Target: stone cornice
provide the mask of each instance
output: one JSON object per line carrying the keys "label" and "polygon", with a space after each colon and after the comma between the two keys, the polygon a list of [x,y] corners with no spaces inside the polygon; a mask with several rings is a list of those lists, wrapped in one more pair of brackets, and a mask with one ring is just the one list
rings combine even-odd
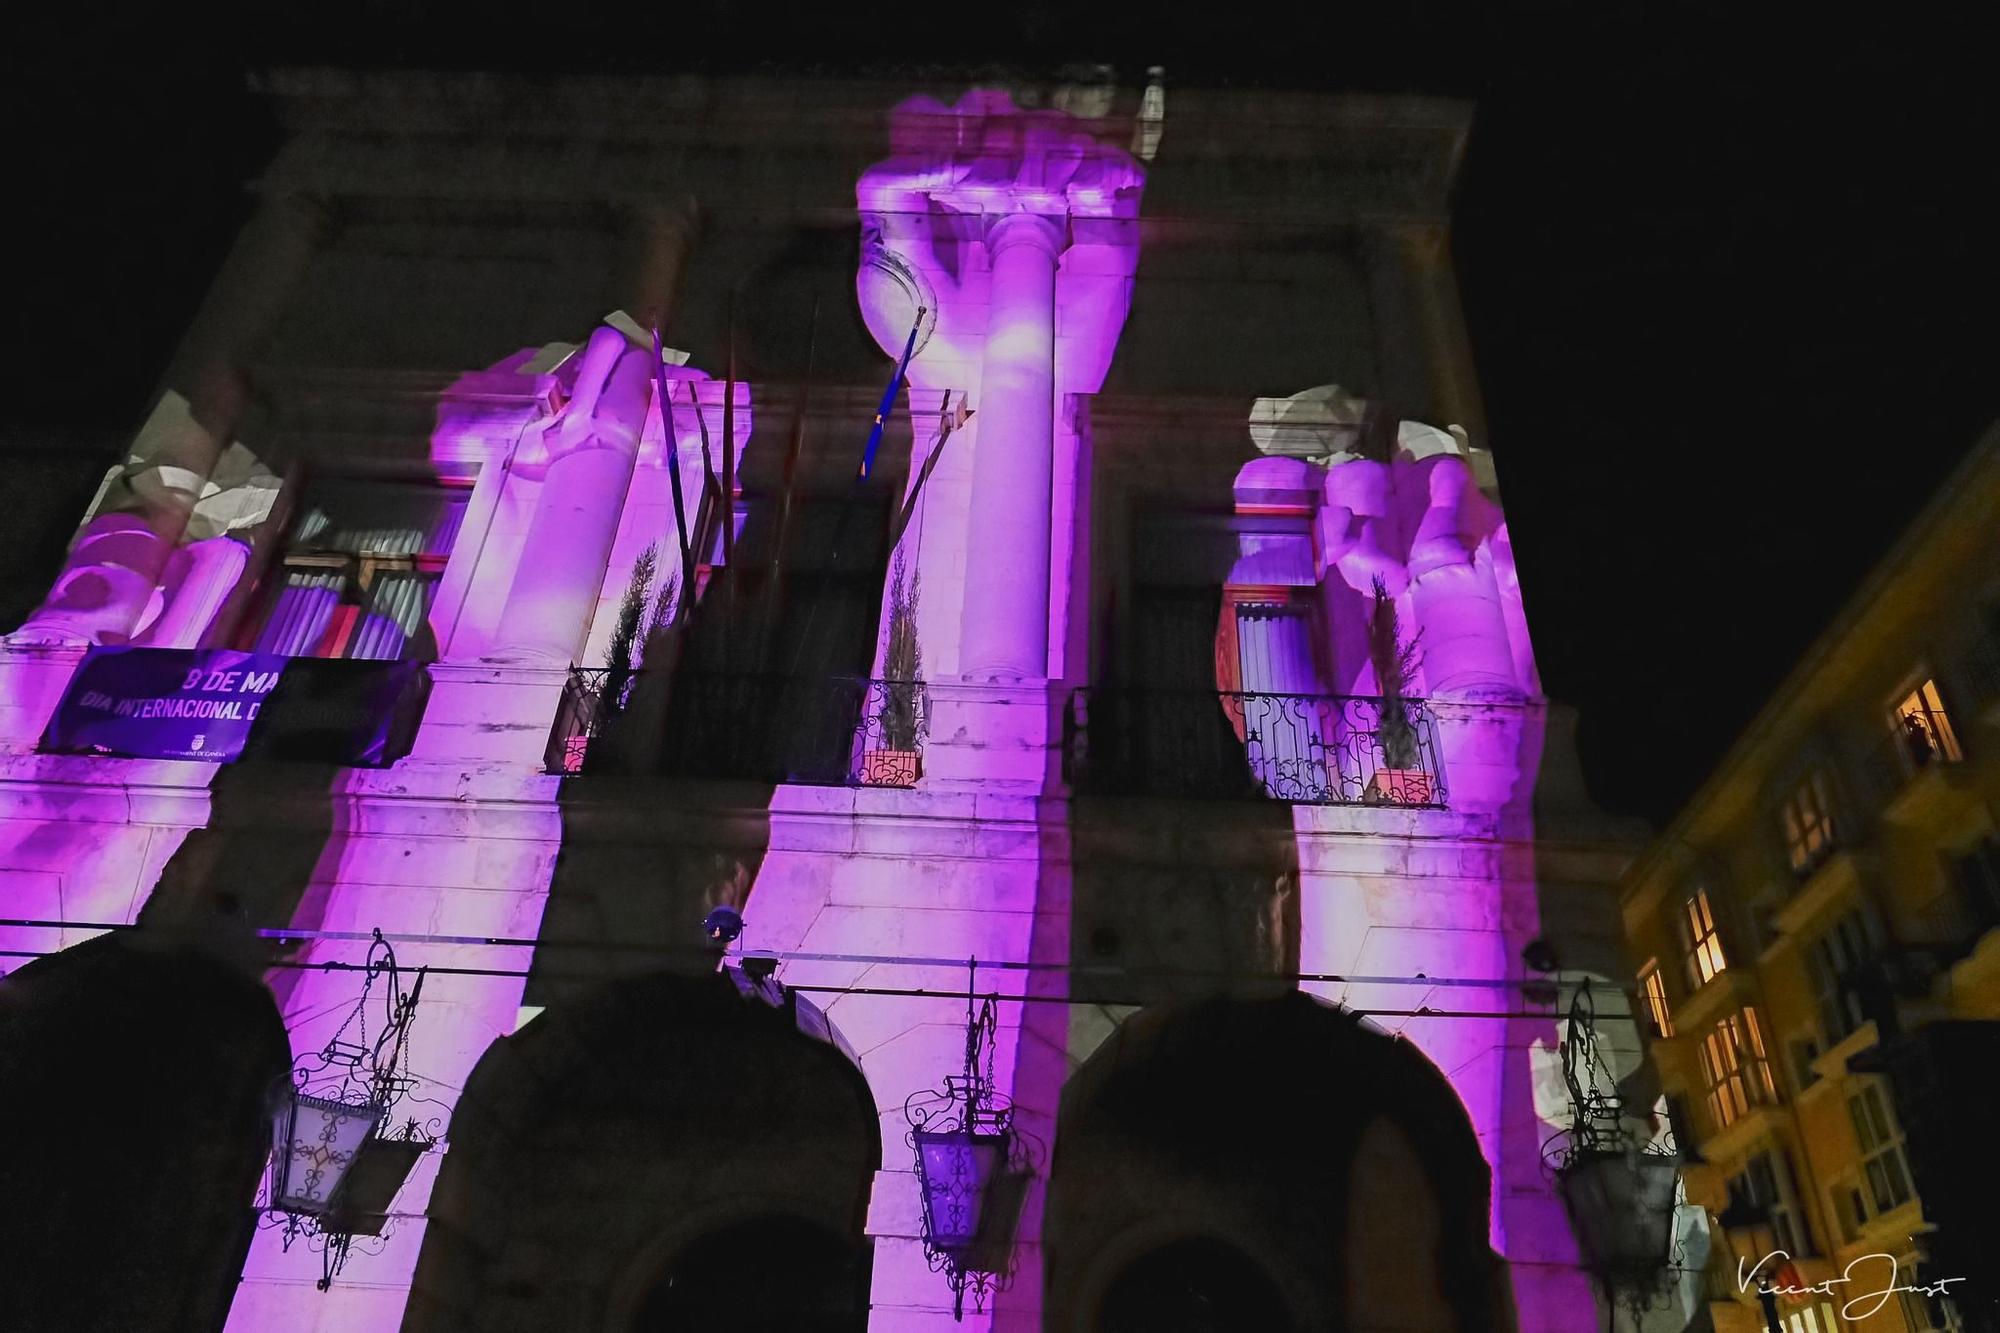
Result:
{"label": "stone cornice", "polygon": [[[274,164],[262,188],[349,198],[453,199],[626,206],[695,192],[707,210],[852,213],[852,180],[888,147],[888,110],[909,95],[955,96],[966,85],[864,80],[682,77],[529,79],[494,75],[285,69],[264,74],[254,85],[272,96],[293,139]],[[1446,211],[1471,119],[1467,104],[1439,99],[1194,88],[1170,95],[1164,150],[1147,216],[1221,225],[1247,219],[1325,226],[1392,218],[1439,219]],[[1125,112],[1080,124],[1105,142],[1129,142],[1135,119]],[[1176,176],[1196,183],[1192,191],[1174,191]]]}

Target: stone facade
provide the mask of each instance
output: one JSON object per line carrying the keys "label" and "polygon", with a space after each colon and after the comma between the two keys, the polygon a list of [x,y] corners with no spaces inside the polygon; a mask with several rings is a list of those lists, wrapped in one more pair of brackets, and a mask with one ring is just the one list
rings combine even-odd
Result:
{"label": "stone facade", "polygon": [[[962,1064],[969,988],[998,997],[991,1055],[1030,1165],[1008,1284],[963,1317],[966,1328],[1600,1329],[1605,1318],[1541,1153],[1566,1118],[1549,1093],[1569,982],[1621,974],[1610,897],[1633,837],[1583,800],[1560,712],[1543,699],[1449,266],[1446,225],[1467,109],[1425,100],[1128,90],[1079,118],[1058,91],[687,79],[630,82],[288,72],[270,80],[292,136],[149,421],[99,496],[49,596],[0,647],[0,875],[13,991],[59,1013],[129,946],[212,986],[257,966],[295,1054],[320,1050],[349,1008],[371,930],[427,972],[410,1068],[447,1131],[396,1199],[396,1224],[321,1292],[319,1258],[264,1228],[206,1251],[208,1303],[167,1326],[241,1330],[702,1328],[725,1309],[795,1328],[917,1330],[953,1327],[951,1291],[927,1261],[904,1102]],[[398,577],[425,589],[398,651],[427,664],[429,695],[409,753],[382,767],[50,754],[38,744],[86,650],[248,648],[273,642],[283,589],[339,562],[300,545],[328,481],[450,491],[441,549],[339,548],[362,583],[304,651],[348,652]],[[650,547],[691,612],[649,634],[630,698],[580,674],[613,654],[629,574]],[[925,726],[915,743],[892,722],[891,585],[899,559],[914,589]],[[742,912],[742,949],[777,955],[775,1007],[728,988],[696,927],[718,905]],[[869,475],[853,479],[884,378],[907,344],[910,370]],[[1401,682],[1379,648],[1388,624],[1418,648]],[[1538,938],[1562,959],[1555,987],[1521,960]],[[1622,1003],[1604,1032],[1636,1051]]]}

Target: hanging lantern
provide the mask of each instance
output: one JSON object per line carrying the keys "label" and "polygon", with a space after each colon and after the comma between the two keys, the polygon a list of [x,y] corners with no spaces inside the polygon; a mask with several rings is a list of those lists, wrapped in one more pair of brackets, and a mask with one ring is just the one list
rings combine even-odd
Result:
{"label": "hanging lantern", "polygon": [[923,1239],[931,1269],[944,1272],[953,1292],[953,1319],[962,1320],[966,1294],[971,1291],[975,1310],[983,1309],[986,1297],[1011,1281],[1015,1227],[1032,1169],[1023,1141],[1013,1126],[1011,1103],[995,1090],[993,1070],[997,997],[988,996],[975,1007],[969,983],[963,1072],[947,1076],[940,1088],[915,1093],[904,1103],[923,1206]]}
{"label": "hanging lantern", "polygon": [[923,1191],[927,1241],[938,1249],[967,1255],[977,1243],[987,1196],[1007,1158],[1008,1138],[1005,1134],[980,1134],[966,1130],[912,1131],[917,1155],[917,1167]]}
{"label": "hanging lantern", "polygon": [[1571,1095],[1572,1122],[1554,1172],[1576,1235],[1582,1264],[1603,1283],[1614,1307],[1621,1292],[1638,1303],[1663,1286],[1673,1274],[1671,1258],[1678,1193],[1679,1156],[1634,1141],[1621,1125],[1622,1105],[1598,1048],[1590,983],[1585,978],[1572,1001],[1563,1053],[1564,1076]]}
{"label": "hanging lantern", "polygon": [[1582,1152],[1572,1157],[1559,1176],[1563,1196],[1573,1222],[1585,1267],[1623,1287],[1653,1280],[1668,1261],[1679,1177],[1676,1158],[1634,1150],[1608,1150]]}
{"label": "hanging lantern", "polygon": [[[326,1290],[344,1265],[354,1237],[383,1235],[394,1198],[435,1138],[412,1119],[391,1133],[392,1113],[416,1081],[404,1070],[409,1031],[425,976],[420,969],[410,991],[403,993],[393,951],[377,929],[364,968],[361,994],[353,1010],[321,1051],[296,1062],[290,1078],[272,1091],[271,1106],[273,1145],[265,1218],[282,1229],[285,1249],[302,1235],[324,1254],[320,1290]],[[368,1007],[375,984],[385,978],[384,1022],[373,1043],[368,1041]]]}
{"label": "hanging lantern", "polygon": [[273,1163],[270,1205],[275,1209],[318,1217],[326,1215],[364,1142],[373,1134],[386,1109],[374,1103],[355,1104],[293,1091],[280,1090],[273,1098]]}

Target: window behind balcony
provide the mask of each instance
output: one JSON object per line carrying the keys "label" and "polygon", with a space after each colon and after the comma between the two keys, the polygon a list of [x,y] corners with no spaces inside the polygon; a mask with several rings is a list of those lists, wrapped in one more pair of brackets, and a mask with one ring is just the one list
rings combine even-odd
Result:
{"label": "window behind balcony", "polygon": [[1766,1217],[1777,1247],[1795,1258],[1814,1254],[1812,1237],[1799,1198],[1789,1156],[1782,1149],[1774,1148],[1759,1153],[1748,1160],[1742,1172],[1727,1181],[1731,1209]]}
{"label": "window behind balcony", "polygon": [[1935,762],[1955,763],[1964,758],[1958,739],[1934,679],[1926,679],[1891,709],[1890,725],[1902,752],[1902,760],[1909,772],[1921,769]]}
{"label": "window behind balcony", "polygon": [[[1927,1284],[1925,1278],[1936,1279],[1916,1253],[1912,1252],[1898,1258],[1898,1284],[1906,1284],[1898,1293],[1902,1311],[1910,1333],[1964,1333],[1965,1326],[1958,1315],[1957,1304],[1944,1293],[1929,1294],[1923,1289]],[[1961,1288],[1951,1287],[1946,1292]]]}
{"label": "window behind balcony", "polygon": [[1727,965],[1709,895],[1705,888],[1699,888],[1683,904],[1678,924],[1683,949],[1688,987],[1692,993],[1725,969]]}
{"label": "window behind balcony", "polygon": [[1865,913],[1855,910],[1840,918],[1815,940],[1807,953],[1807,968],[1823,1037],[1827,1046],[1836,1045],[1868,1020],[1862,970],[1877,952],[1876,942]]}
{"label": "window behind balcony", "polygon": [[1777,1099],[1761,1023],[1756,1010],[1749,1006],[1725,1018],[1707,1033],[1699,1050],[1711,1126],[1720,1130],[1746,1115],[1752,1107],[1769,1104]]}
{"label": "window behind balcony", "polygon": [[1836,846],[1836,825],[1829,778],[1824,768],[1814,768],[1795,788],[1782,807],[1781,824],[1789,866],[1795,875],[1802,877],[1810,873]]}
{"label": "window behind balcony", "polygon": [[1862,1162],[1857,1175],[1835,1189],[1848,1239],[1856,1239],[1863,1225],[1907,1202],[1914,1196],[1905,1159],[1902,1132],[1879,1082],[1870,1081],[1848,1099],[1848,1108]]}
{"label": "window behind balcony", "polygon": [[775,496],[749,495],[739,505],[739,533],[734,547],[735,572],[717,568],[694,616],[681,661],[688,671],[708,676],[820,679],[869,675],[888,566],[886,553],[887,503],[881,497],[795,496],[784,534],[781,559],[774,561],[780,517]]}
{"label": "window behind balcony", "polygon": [[461,523],[469,490],[433,482],[318,478],[308,483],[275,568],[268,580],[264,605],[250,646],[257,651],[290,656],[390,660],[410,655],[420,641],[433,597]]}

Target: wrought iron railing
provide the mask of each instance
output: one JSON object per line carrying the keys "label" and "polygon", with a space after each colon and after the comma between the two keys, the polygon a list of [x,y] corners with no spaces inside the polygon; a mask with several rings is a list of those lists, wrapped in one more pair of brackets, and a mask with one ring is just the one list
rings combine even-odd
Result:
{"label": "wrought iron railing", "polygon": [[545,755],[545,770],[551,773],[572,774],[583,772],[593,745],[626,708],[638,673],[607,668],[571,668],[560,702]]}
{"label": "wrought iron railing", "polygon": [[[643,752],[645,768],[668,775],[814,785],[909,787],[921,777],[921,756],[928,729],[929,700],[925,683],[845,677],[789,677],[679,672],[660,680],[647,673],[578,668],[571,671],[545,756],[548,772],[570,774],[638,766]],[[663,694],[654,707],[646,706],[646,691],[658,688]]]}
{"label": "wrought iron railing", "polygon": [[1447,797],[1433,715],[1424,700],[1281,694],[1155,691],[1100,688],[1075,690],[1066,714],[1064,772],[1073,790],[1087,793],[1266,799],[1296,803],[1443,807]]}

